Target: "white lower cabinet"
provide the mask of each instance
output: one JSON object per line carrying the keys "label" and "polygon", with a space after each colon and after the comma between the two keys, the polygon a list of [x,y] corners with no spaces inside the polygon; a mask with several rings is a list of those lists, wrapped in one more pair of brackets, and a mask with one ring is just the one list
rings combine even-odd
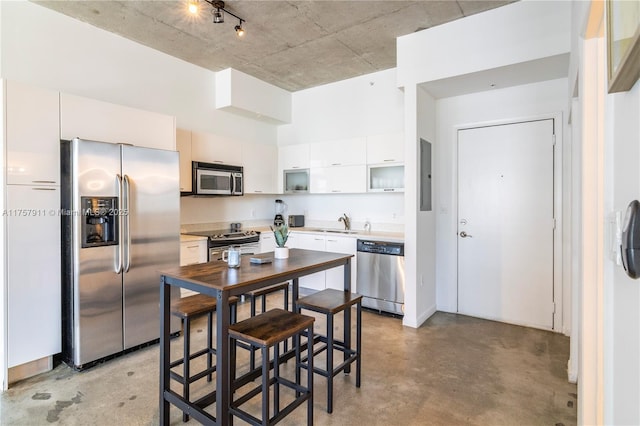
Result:
{"label": "white lower cabinet", "polygon": [[[295,233],[296,244],[296,248],[321,251],[325,251],[325,237],[321,235],[302,233]],[[313,274],[302,277],[299,280],[299,286],[305,288],[316,290],[321,290],[325,289],[325,271],[321,271]]]}
{"label": "white lower cabinet", "polygon": [[260,253],[272,252],[276,246],[275,238],[272,232],[268,231],[260,232]]}
{"label": "white lower cabinet", "polygon": [[[354,256],[351,260],[351,288],[352,292],[356,292],[356,263],[357,239],[353,237],[339,236],[327,236],[325,243],[325,251],[329,252],[338,253],[353,254]],[[336,267],[326,271],[326,288],[331,288],[340,290],[344,289],[344,267]]]}
{"label": "white lower cabinet", "polygon": [[[339,253],[353,254],[354,256],[351,261],[351,287],[352,291],[356,291],[356,269],[355,258],[357,243],[356,237],[344,236],[328,236],[316,234],[298,233],[294,233],[296,240],[296,247],[298,248]],[[337,267],[329,270],[316,273],[300,278],[299,282],[299,286],[309,289],[318,290],[322,290],[326,288],[333,288],[342,290],[344,287],[344,267]]]}
{"label": "white lower cabinet", "polygon": [[8,367],[13,367],[53,355],[61,352],[61,275],[60,218],[57,214],[60,204],[60,189],[56,186],[6,185],[7,242],[8,316]]}
{"label": "white lower cabinet", "polygon": [[[180,250],[180,266],[202,263],[206,263],[208,259],[207,247],[207,243],[206,239],[184,239],[184,236],[181,241]],[[192,295],[197,293],[190,290],[181,289],[181,297]]]}

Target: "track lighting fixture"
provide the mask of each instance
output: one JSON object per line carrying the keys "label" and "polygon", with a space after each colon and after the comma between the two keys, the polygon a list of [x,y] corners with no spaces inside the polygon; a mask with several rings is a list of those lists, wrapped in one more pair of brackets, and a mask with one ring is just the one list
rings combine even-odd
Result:
{"label": "track lighting fixture", "polygon": [[[212,8],[211,12],[213,16],[213,23],[215,24],[224,23],[224,13],[231,15],[239,20],[239,24],[234,28],[238,37],[242,37],[245,33],[245,29],[241,26],[247,21],[226,9],[225,8],[225,2],[220,0],[201,0],[211,6]],[[194,15],[199,14],[200,8],[200,0],[188,0],[188,12]]]}
{"label": "track lighting fixture", "polygon": [[243,21],[241,18],[239,24],[235,26],[235,30],[238,37],[242,37],[244,35],[245,31],[242,27],[242,23]]}

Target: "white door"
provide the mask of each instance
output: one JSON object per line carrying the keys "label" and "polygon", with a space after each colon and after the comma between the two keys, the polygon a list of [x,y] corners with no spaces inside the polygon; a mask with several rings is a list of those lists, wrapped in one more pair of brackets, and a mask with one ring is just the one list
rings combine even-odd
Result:
{"label": "white door", "polygon": [[462,130],[458,131],[458,312],[484,318],[546,329],[553,328],[553,138],[553,120],[537,121]]}

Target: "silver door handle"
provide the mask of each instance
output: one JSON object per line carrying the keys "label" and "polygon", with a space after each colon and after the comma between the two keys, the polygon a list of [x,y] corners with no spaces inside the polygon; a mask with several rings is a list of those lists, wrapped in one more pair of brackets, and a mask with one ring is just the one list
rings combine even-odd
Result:
{"label": "silver door handle", "polygon": [[126,255],[125,259],[124,272],[128,272],[131,266],[131,245],[130,222],[130,181],[128,175],[124,175],[123,179],[124,183],[124,191],[126,203],[124,208],[126,213],[125,217],[126,227]]}
{"label": "silver door handle", "polygon": [[[123,236],[122,225],[122,216],[120,216],[116,219],[120,222],[118,228],[118,232],[119,244],[117,250],[117,261],[115,271],[118,274],[122,273],[123,267],[122,262],[123,252],[122,254],[123,246],[123,241],[122,234]],[[120,203],[119,208],[122,208],[122,178],[118,173],[116,176],[117,180],[118,194],[118,202]]]}
{"label": "silver door handle", "polygon": [[468,234],[464,231],[462,231],[459,233],[460,237],[465,238],[470,238],[473,236]]}

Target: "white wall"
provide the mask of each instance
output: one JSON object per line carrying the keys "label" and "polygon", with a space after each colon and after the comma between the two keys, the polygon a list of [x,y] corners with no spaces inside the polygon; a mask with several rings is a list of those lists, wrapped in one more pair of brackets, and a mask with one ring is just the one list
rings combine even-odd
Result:
{"label": "white wall", "polygon": [[425,82],[492,69],[566,53],[570,50],[570,20],[571,3],[567,1],[546,1],[524,0],[418,32],[398,38],[397,49],[398,85],[403,86],[408,84]]}
{"label": "white wall", "polygon": [[225,135],[257,143],[276,143],[276,126],[249,119],[215,109],[215,73],[201,68],[30,2],[22,1],[1,2],[1,77],[81,96],[176,116],[177,127]]}
{"label": "white wall", "polygon": [[403,131],[403,92],[396,87],[396,69],[387,70],[341,81],[293,93],[293,124],[280,126],[278,130],[278,145],[318,142],[345,138],[388,133],[397,133]]}
{"label": "white wall", "polygon": [[566,114],[566,94],[567,78],[550,81],[442,99],[438,100],[436,108],[437,120],[437,135],[438,147],[436,156],[437,198],[434,205],[436,213],[436,246],[437,268],[436,272],[437,292],[437,305],[439,310],[453,312],[457,311],[457,171],[457,128],[473,125],[513,121],[535,117],[547,114],[562,113]]}
{"label": "white wall", "polygon": [[437,153],[440,148],[440,142],[436,135],[437,124],[436,119],[436,100],[425,91],[418,87],[417,94],[417,144],[413,156],[416,160],[416,171],[413,175],[413,179],[418,183],[420,179],[420,138],[432,143],[432,204],[432,211],[420,211],[420,182],[416,186],[416,190],[414,194],[417,229],[416,236],[416,305],[416,322],[413,326],[418,326],[434,313],[437,307],[436,268],[436,208],[438,196],[437,182],[442,178],[434,172],[438,160]]}

